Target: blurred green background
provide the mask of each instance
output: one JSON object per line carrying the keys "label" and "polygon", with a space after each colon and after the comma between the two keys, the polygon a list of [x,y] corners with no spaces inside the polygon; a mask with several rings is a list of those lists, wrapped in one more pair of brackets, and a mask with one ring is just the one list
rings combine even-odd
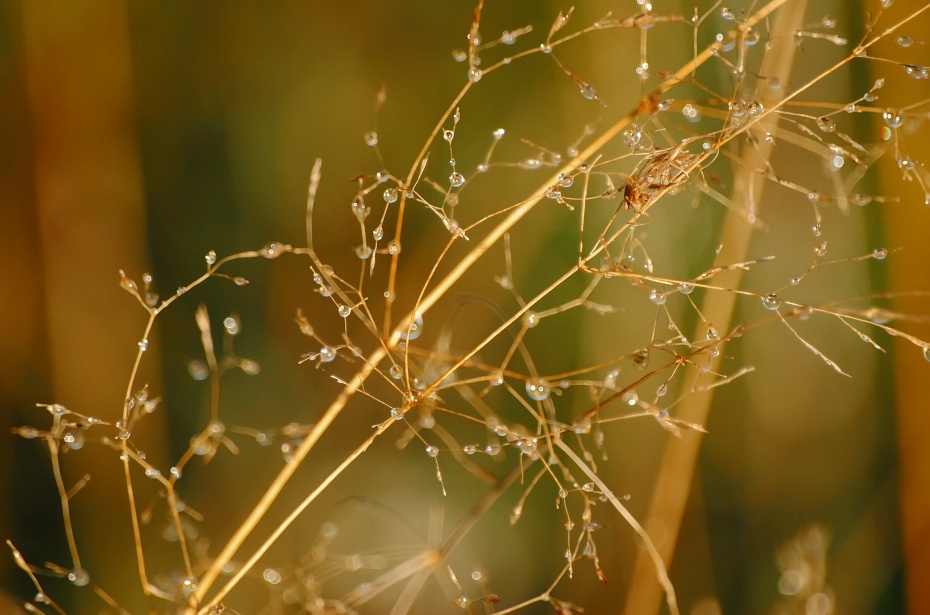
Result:
{"label": "blurred green background", "polygon": [[[316,205],[315,246],[334,267],[356,271],[358,231],[348,208],[356,189],[350,178],[381,168],[361,135],[377,128],[387,168],[401,177],[465,79],[465,65],[454,63],[451,50],[464,47],[474,5],[470,2],[279,2],[126,3],[115,0],[61,4],[8,1],[0,4],[0,251],[0,427],[45,423],[36,403],[55,403],[109,419],[117,417],[145,314],[118,285],[119,268],[137,280],[150,271],[164,297],[201,274],[208,249],[223,255],[278,241],[303,246],[306,190],[313,160],[323,158],[323,180]],[[780,604],[776,551],[814,522],[827,529],[828,582],[840,613],[897,613],[930,600],[927,588],[906,581],[929,571],[927,457],[920,444],[929,381],[919,352],[877,337],[891,352],[882,356],[831,322],[803,332],[854,377],[839,377],[779,326],[752,333],[727,350],[738,364],[753,364],[758,371],[718,391],[671,571],[684,613],[770,612]],[[169,467],[207,418],[207,389],[187,376],[188,360],[202,356],[192,314],[198,302],[207,302],[215,327],[233,311],[243,318],[236,352],[260,362],[264,373],[252,379],[234,373],[224,384],[222,415],[226,423],[264,427],[316,420],[339,386],[295,360],[310,349],[293,324],[295,306],[302,306],[318,328],[342,326],[319,309],[305,261],[237,264],[249,287],[212,280],[160,317],[141,380],[165,401],[133,439],[158,466]],[[471,168],[481,157],[495,127],[508,129],[498,159],[517,161],[532,153],[518,137],[561,152],[593,121],[604,127],[633,109],[641,91],[630,77],[638,58],[639,32],[613,30],[582,37],[559,50],[559,59],[598,88],[606,108],[585,100],[555,64],[540,54],[482,80],[464,101],[455,157]],[[370,452],[396,463],[363,462],[340,481],[272,557],[283,563],[300,557],[324,520],[342,519],[347,528],[375,527],[374,537],[347,538],[386,552],[400,545],[426,546],[437,500],[449,528],[481,492],[444,465],[461,498],[440,499],[429,461],[384,442]],[[904,198],[887,206],[825,212],[832,257],[862,255],[879,246],[907,248],[884,263],[846,264],[816,277],[806,300],[929,287],[922,231],[930,221],[915,185],[899,185],[900,172],[893,168],[868,177],[867,191]],[[93,481],[75,500],[79,546],[94,577],[134,612],[140,612],[121,469],[112,453],[87,448],[64,457],[69,485],[88,471]],[[559,518],[548,496],[535,494],[537,514],[510,530],[505,520],[516,493],[478,530],[457,561],[464,571],[483,566],[492,590],[511,602],[546,588],[564,547]],[[8,503],[0,511],[0,530],[33,562],[69,563],[48,459],[39,444],[8,435],[0,443],[0,486]],[[182,496],[211,519],[202,530],[220,545],[274,474],[281,456],[238,440],[244,451],[236,460],[223,453],[208,467],[192,464]],[[604,469],[638,516],[644,515],[666,435],[651,424],[614,424],[608,434],[611,460]],[[796,196],[775,192],[786,203],[762,204],[771,233],[756,236],[751,257],[779,254],[779,269],[746,279],[753,291],[781,284],[808,261],[810,212]],[[711,245],[723,208],[708,201],[695,210],[685,196],[681,212],[656,212],[652,258],[682,275],[694,275],[687,258]],[[533,218],[515,248],[515,280],[528,295],[541,283],[537,272],[563,266],[553,246],[572,246],[576,235],[563,209]],[[583,565],[573,582],[588,613],[613,612],[629,576],[633,558],[629,531],[616,519],[599,544],[610,584],[604,588]],[[621,353],[641,342],[652,318],[617,317],[620,350],[604,350],[603,325],[581,319],[559,337],[559,347],[536,347],[543,369],[556,371],[588,351]],[[537,29],[516,47],[537,45],[564,4],[540,0],[488,2],[481,26],[486,40],[529,23]],[[300,480],[312,481],[337,463],[381,415],[369,408],[345,419]],[[651,31],[650,61],[655,71],[674,70],[691,55],[691,29],[685,24],[661,24]],[[529,194],[549,172],[505,174],[475,188],[472,202],[490,212]],[[412,213],[403,248],[411,263],[429,267],[436,251],[436,219]],[[818,95],[840,103],[860,96],[876,78],[871,64],[836,74]],[[880,96],[900,106],[929,98],[925,82],[907,80],[898,67],[880,66],[891,75]],[[833,2],[811,7],[811,23],[830,13],[857,33],[877,3]],[[638,10],[631,0],[578,5],[570,28]],[[9,557],[0,556],[0,587],[21,602],[34,592]],[[504,270],[502,250],[495,251],[460,291],[481,292]],[[797,61],[799,72],[839,56],[840,50],[806,41]],[[89,600],[50,580],[48,590],[73,612],[98,612]],[[865,143],[877,142],[877,122],[858,116],[843,127]],[[785,148],[774,159],[783,175],[804,177],[804,159]],[[656,12],[691,17],[692,4],[656,1]],[[423,272],[411,267],[399,285],[409,293],[421,283]],[[701,73],[708,86],[728,92],[726,73]],[[930,65],[924,44],[907,50],[907,62]],[[151,559],[173,566],[173,550],[153,546]],[[383,81],[388,98],[376,126],[375,97]],[[923,3],[897,1],[896,16]],[[702,36],[726,25],[714,15]],[[443,588],[432,588],[434,600],[447,600]],[[885,50],[904,62],[902,49]]]}

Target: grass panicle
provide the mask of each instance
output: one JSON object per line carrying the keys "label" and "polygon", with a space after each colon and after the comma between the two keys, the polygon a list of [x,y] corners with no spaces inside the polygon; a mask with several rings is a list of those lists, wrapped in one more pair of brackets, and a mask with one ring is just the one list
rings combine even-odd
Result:
{"label": "grass panicle", "polygon": [[[900,258],[895,240],[856,251],[849,242],[826,243],[864,208],[913,207],[930,200],[925,167],[909,153],[930,112],[926,67],[906,57],[917,43],[906,34],[930,24],[930,9],[871,2],[866,24],[840,24],[803,0],[776,0],[739,7],[706,2],[680,14],[640,1],[629,15],[608,14],[590,24],[568,6],[546,22],[529,22],[497,35],[484,27],[498,3],[478,1],[452,55],[462,84],[407,165],[394,169],[381,115],[392,104],[385,84],[376,92],[376,129],[361,135],[377,167],[353,178],[348,209],[317,200],[328,177],[324,157],[312,165],[306,209],[306,246],[278,242],[226,256],[206,251],[202,274],[162,299],[152,277],[120,272],[118,282],[146,315],[120,409],[102,409],[100,418],[53,403],[39,405],[46,427],[19,426],[14,433],[41,444],[49,455],[68,546],[67,564],[34,564],[8,540],[13,559],[36,586],[30,612],[62,613],[49,577],[67,579],[99,612],[131,612],[96,578],[96,562],[83,560],[71,513],[89,476],[67,485],[61,463],[78,464],[83,446],[106,448],[121,463],[138,588],[148,612],[198,614],[261,612],[354,613],[374,612],[575,613],[624,600],[626,613],[686,612],[672,567],[700,452],[717,390],[755,379],[757,368],[738,351],[743,340],[770,330],[817,360],[819,379],[856,377],[821,327],[884,353],[891,337],[908,342],[930,361],[930,345],[920,334],[921,315],[895,306],[927,297],[912,289],[839,296],[824,279]],[[213,285],[248,286],[246,261],[298,259],[315,296],[293,309],[293,333],[306,350],[292,360],[307,374],[324,374],[318,393],[286,424],[232,423],[225,414],[227,381],[242,376],[268,378],[259,362],[238,355],[235,344],[248,321],[188,298]],[[165,467],[149,460],[133,441],[153,412],[190,403],[160,395],[142,376],[162,313],[170,309],[192,312],[203,355],[188,361],[189,374],[205,385],[206,407],[187,448]],[[497,122],[481,92],[543,60],[555,69],[557,95],[577,94],[576,140],[559,144],[545,128],[524,136]],[[271,446],[282,457],[264,456],[267,485],[243,509],[198,510],[187,503],[186,472]],[[626,429],[643,435],[642,424],[664,436],[648,492],[633,491],[612,458]],[[816,525],[787,546],[779,561],[782,591],[797,580],[798,558],[817,559],[817,600],[831,601],[825,573],[827,530]],[[326,521],[308,538],[307,515],[330,515],[328,495],[346,482],[357,494],[337,506],[384,520],[343,553],[340,522]],[[500,569],[476,555],[529,543],[550,558],[523,581],[499,580]],[[406,527],[418,516],[366,498],[389,465],[398,489],[410,489],[411,506],[433,509],[427,531]],[[607,40],[623,40],[638,52],[634,65],[608,71],[596,55]],[[870,90],[848,97],[832,83],[852,67],[875,75]],[[688,41],[677,68],[662,71],[661,36]],[[358,243],[334,248],[327,231],[335,214],[358,233]],[[911,99],[877,100],[891,79],[915,83]],[[875,168],[890,157],[902,181],[878,187]],[[637,103],[621,111],[614,99],[619,89],[637,92]],[[283,543],[298,545],[299,555],[281,558]],[[815,553],[804,551],[808,536],[824,546]],[[574,46],[583,44],[590,56],[580,62]],[[407,545],[380,546],[408,535]],[[150,529],[162,517],[161,535]]]}

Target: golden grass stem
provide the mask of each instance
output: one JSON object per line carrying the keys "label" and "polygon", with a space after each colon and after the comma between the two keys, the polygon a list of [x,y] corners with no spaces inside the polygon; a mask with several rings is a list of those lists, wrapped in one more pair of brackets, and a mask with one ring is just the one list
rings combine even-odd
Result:
{"label": "golden grass stem", "polygon": [[[646,519],[646,530],[653,536],[663,531],[667,537],[658,547],[662,558],[670,566],[690,491],[698,453],[703,439],[701,433],[695,432],[682,439],[668,438]],[[773,46],[764,59],[762,74],[776,76],[783,84],[788,82],[796,48],[790,35],[803,24],[807,0],[799,0],[782,10],[775,19],[773,29]],[[642,552],[637,556],[624,612],[628,615],[651,615],[658,612],[661,586],[653,582],[654,573],[651,558]],[[736,211],[730,210],[726,215],[720,239],[723,248],[719,256],[720,262],[744,262],[747,256],[753,229]],[[756,168],[765,168],[773,144],[761,138],[754,155],[743,165],[735,181],[734,200],[756,203],[761,195],[763,183],[755,180]],[[737,295],[733,293],[707,292],[700,310],[711,323],[722,331],[729,331]],[[702,425],[706,423],[715,387],[700,394],[694,393],[684,398],[679,408],[679,419]],[[724,273],[729,276],[724,283],[718,280],[717,284],[737,289],[742,273],[741,268]],[[700,372],[692,369],[686,377],[683,391],[695,391]],[[762,126],[773,134],[777,134],[776,115],[771,115]],[[717,372],[722,352],[712,359],[711,372]],[[760,102],[778,102],[765,97],[761,86],[757,92]],[[701,339],[706,331],[696,331],[692,339]],[[704,328],[706,323],[702,322],[697,326]]]}

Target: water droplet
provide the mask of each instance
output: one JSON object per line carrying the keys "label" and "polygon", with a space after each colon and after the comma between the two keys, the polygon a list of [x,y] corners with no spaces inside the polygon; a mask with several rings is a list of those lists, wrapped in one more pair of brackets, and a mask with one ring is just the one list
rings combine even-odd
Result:
{"label": "water droplet", "polygon": [[390,411],[391,417],[396,421],[401,421],[404,417],[404,411],[399,408],[392,408]]}
{"label": "water droplet", "polygon": [[518,505],[513,507],[511,511],[510,520],[511,524],[517,523],[522,514],[523,510],[522,506]]}
{"label": "water droplet", "polygon": [[500,444],[489,444],[485,446],[484,452],[489,455],[493,456],[498,454],[501,450]]}
{"label": "water droplet", "polygon": [[378,134],[373,131],[369,131],[364,134],[363,138],[366,145],[372,147],[378,144]]}
{"label": "water droplet", "polygon": [[763,115],[764,111],[764,106],[757,101],[753,100],[748,107],[748,113],[751,118],[757,118]]}
{"label": "water droplet", "polygon": [[678,285],[677,289],[680,294],[688,295],[692,293],[695,287],[694,284],[688,283],[683,282]]}
{"label": "water droplet", "polygon": [[659,102],[657,106],[657,111],[665,111],[669,109],[673,101],[672,99],[666,99]]}
{"label": "water droplet", "polygon": [[477,446],[473,444],[468,444],[463,447],[463,452],[467,455],[472,455],[476,453],[477,451]]}
{"label": "water droplet", "polygon": [[137,344],[140,349],[144,352],[148,349],[149,343],[150,342],[146,339],[141,339]]}
{"label": "water droplet", "polygon": [[526,381],[526,390],[529,397],[534,400],[539,401],[547,399],[550,393],[550,385],[546,380],[539,378],[534,378]]}
{"label": "water droplet", "polygon": [[338,305],[338,312],[339,316],[343,318],[347,318],[352,312],[352,308],[346,305]]}
{"label": "water droplet", "polygon": [[240,329],[240,322],[238,317],[234,315],[224,318],[223,325],[225,330],[227,334],[234,336],[238,334]]}
{"label": "water droplet", "polygon": [[594,100],[598,99],[598,95],[597,91],[595,87],[589,84],[585,84],[580,88],[580,92],[583,97],[589,100]]}
{"label": "water droplet", "polygon": [[393,203],[397,201],[399,194],[397,188],[387,188],[383,194],[383,198],[386,203]]}
{"label": "water droplet", "polygon": [[215,264],[217,259],[216,251],[211,250],[204,256],[206,264],[211,266]]}
{"label": "water droplet", "polygon": [[480,81],[482,77],[482,71],[476,67],[471,67],[468,71],[467,76],[469,81],[473,83]]}
{"label": "water droplet", "polygon": [[897,128],[904,124],[904,115],[899,109],[889,108],[885,110],[882,116],[887,126],[891,128]]}
{"label": "water droplet", "polygon": [[504,128],[496,128],[492,133],[492,135],[495,140],[499,140],[500,139],[504,136],[506,132]]}
{"label": "water droplet", "polygon": [[519,163],[520,167],[526,169],[535,169],[540,168],[542,164],[541,160],[534,158],[529,158]]}
{"label": "water droplet", "polygon": [[561,188],[568,188],[572,186],[574,181],[573,176],[562,173],[558,177],[558,183]]}
{"label": "water droplet", "polygon": [[169,471],[172,477],[176,479],[180,479],[182,475],[182,471],[178,467],[174,466],[172,466]]}
{"label": "water droplet", "polygon": [[545,195],[546,197],[552,200],[559,200],[561,197],[561,193],[555,186],[551,186],[546,190]]}
{"label": "water droplet", "polygon": [[150,467],[145,470],[145,475],[150,478],[155,479],[161,476],[161,472],[154,468]]}
{"label": "water droplet", "polygon": [[454,131],[449,129],[444,129],[443,132],[443,139],[448,142],[450,143],[453,141],[454,137]]}
{"label": "water droplet", "polygon": [[452,51],[452,56],[455,62],[464,62],[467,58],[467,54],[464,50],[460,49],[456,49]]}
{"label": "water droplet", "polygon": [[797,286],[800,283],[801,279],[797,277],[794,277],[789,280],[789,284],[793,286]]}
{"label": "water droplet", "polygon": [[323,346],[320,350],[318,355],[321,362],[328,363],[334,360],[336,356],[336,350],[328,346]]}
{"label": "water droplet", "polygon": [[832,119],[826,116],[823,116],[818,118],[816,122],[819,129],[824,132],[829,133],[835,132],[835,124]]}
{"label": "water droplet", "polygon": [[888,250],[884,248],[880,248],[873,250],[872,257],[878,260],[882,260],[888,256]]}
{"label": "water droplet", "polygon": [[290,251],[290,246],[286,244],[281,244],[274,242],[272,242],[267,244],[259,251],[260,255],[268,259],[272,259],[276,258],[285,252]]}
{"label": "water droplet", "polygon": [[63,416],[71,413],[67,408],[60,404],[55,403],[47,406],[47,410],[54,416]]}
{"label": "water droplet", "polygon": [[428,445],[425,450],[426,450],[427,455],[434,458],[438,456],[439,452],[439,450],[436,446],[430,445]]}
{"label": "water droplet", "polygon": [[542,43],[544,44],[540,44],[540,51],[543,53],[547,54],[551,53],[551,46],[548,44]]}
{"label": "water droplet", "polygon": [[901,64],[907,74],[911,77],[918,80],[922,80],[930,78],[930,72],[927,67],[910,64]]}
{"label": "water droplet", "polygon": [[637,404],[639,399],[637,394],[634,390],[630,390],[623,393],[620,399],[629,406],[633,406]]}
{"label": "water droplet", "polygon": [[731,21],[735,20],[735,16],[730,8],[725,7],[721,9],[721,17],[726,20]]}
{"label": "water droplet", "polygon": [[682,113],[689,121],[696,122],[700,119],[700,115],[696,107],[689,103],[684,105],[682,109]]}
{"label": "water droplet", "polygon": [[763,305],[766,309],[773,310],[778,310],[782,303],[782,299],[775,294],[771,293],[766,295],[761,298]]}
{"label": "water droplet", "polygon": [[623,132],[624,143],[631,148],[635,148],[640,143],[642,136],[642,132],[640,126],[637,124],[633,124]]}
{"label": "water droplet", "polygon": [[902,47],[905,48],[911,47],[915,41],[911,37],[907,36],[900,36],[896,38],[897,44]]}
{"label": "water droplet", "polygon": [[658,386],[656,390],[656,394],[658,397],[662,397],[666,395],[668,391],[668,388],[667,383],[663,383]]}
{"label": "water droplet", "polygon": [[532,328],[536,327],[539,323],[540,319],[537,313],[533,311],[527,311],[522,318],[523,325],[527,328]]}
{"label": "water droplet", "polygon": [[477,165],[476,169],[478,173],[484,173],[488,171],[488,165],[483,163],[481,163]]}
{"label": "water droplet", "polygon": [[393,240],[388,243],[388,253],[392,255],[397,254],[400,250],[400,244],[396,241]]}
{"label": "water droplet", "polygon": [[465,178],[461,173],[457,172],[453,172],[449,178],[450,183],[452,187],[461,187],[465,182]]}
{"label": "water droplet", "polygon": [[606,376],[604,382],[604,388],[613,388],[616,386],[616,382],[619,375],[619,370],[611,370]]}
{"label": "water droplet", "polygon": [[412,322],[409,322],[407,327],[401,332],[401,338],[407,340],[415,340],[422,334],[423,320],[421,314],[415,314]]}
{"label": "water droplet", "polygon": [[868,204],[872,201],[872,196],[856,193],[849,198],[850,202],[858,206],[864,206]]}
{"label": "water droplet", "polygon": [[63,440],[67,447],[72,450],[78,450],[82,448],[85,442],[83,433],[78,431],[74,432],[69,432],[64,435]]}
{"label": "water droplet", "polygon": [[69,571],[67,577],[70,582],[76,586],[80,587],[85,586],[90,582],[90,574],[82,567],[75,567]]}
{"label": "water droplet", "polygon": [[399,380],[403,375],[403,371],[401,367],[396,364],[392,364],[389,370],[389,374],[391,378],[395,380]]}
{"label": "water droplet", "polygon": [[504,377],[502,371],[496,371],[491,374],[491,378],[489,382],[490,386],[498,386],[502,385],[504,381]]}
{"label": "water droplet", "polygon": [[180,584],[181,591],[185,598],[189,597],[196,591],[198,584],[197,578],[190,576],[183,578]]}
{"label": "water droplet", "polygon": [[663,305],[666,301],[666,294],[662,292],[655,289],[651,289],[649,293],[649,298],[654,304],[659,305]]}

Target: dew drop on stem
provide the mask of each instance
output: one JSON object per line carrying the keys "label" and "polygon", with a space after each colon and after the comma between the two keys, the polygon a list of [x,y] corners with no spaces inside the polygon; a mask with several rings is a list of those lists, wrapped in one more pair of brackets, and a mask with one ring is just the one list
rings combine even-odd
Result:
{"label": "dew drop on stem", "polygon": [[378,143],[378,134],[374,131],[369,131],[364,134],[363,138],[366,145],[370,147],[376,146]]}
{"label": "dew drop on stem", "polygon": [[887,108],[884,112],[882,117],[889,128],[896,128],[902,126],[904,122],[904,115],[900,110],[892,108]]}
{"label": "dew drop on stem", "polygon": [[773,293],[762,296],[761,300],[764,307],[769,310],[778,310],[782,303],[782,299]]}
{"label": "dew drop on stem", "polygon": [[595,87],[589,84],[585,84],[580,88],[580,92],[583,97],[589,100],[598,100],[598,95],[597,91]]}
{"label": "dew drop on stem", "polygon": [[835,132],[835,125],[832,119],[828,117],[824,116],[818,118],[816,122],[819,129],[824,132],[829,133]]}
{"label": "dew drop on stem", "polygon": [[323,345],[319,352],[319,357],[320,361],[324,363],[328,363],[334,360],[336,356],[336,351],[331,347]]}
{"label": "dew drop on stem", "polygon": [[543,401],[549,397],[551,387],[547,381],[541,378],[534,378],[526,381],[526,387],[527,395],[532,399],[536,401]]}
{"label": "dew drop on stem", "polygon": [[67,579],[74,585],[80,587],[86,586],[90,580],[90,575],[83,567],[75,567],[68,572]]}

